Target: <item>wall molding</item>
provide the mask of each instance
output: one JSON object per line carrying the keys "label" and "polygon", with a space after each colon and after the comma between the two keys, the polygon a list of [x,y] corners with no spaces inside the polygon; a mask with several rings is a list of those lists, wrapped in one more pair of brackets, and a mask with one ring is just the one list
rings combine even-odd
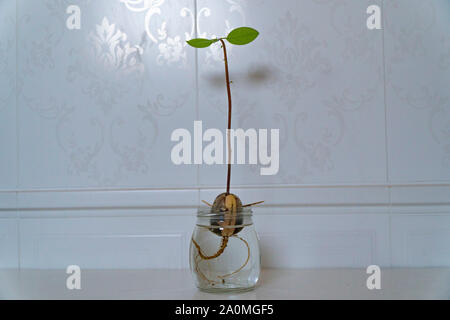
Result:
{"label": "wall molding", "polygon": [[[276,209],[282,209],[285,214],[324,213],[415,213],[428,212],[433,213],[450,212],[450,184],[393,184],[349,185],[313,185],[291,186],[240,186],[234,188],[234,192],[238,194],[243,201],[249,202],[265,200],[265,204],[256,210],[258,214],[271,214]],[[138,214],[158,215],[174,213],[180,214],[186,214],[201,205],[200,199],[211,201],[224,188],[220,187],[198,187],[200,188],[174,189],[71,189],[0,191],[0,212],[18,211],[24,214],[35,211],[49,211],[55,215],[57,211],[110,211],[114,215],[119,214],[120,210],[147,211]]]}
{"label": "wall molding", "polygon": [[[450,187],[450,182],[402,182],[397,183],[353,183],[331,184],[282,184],[260,185],[234,185],[234,188],[239,189],[284,189],[335,188],[382,187]],[[194,190],[223,189],[223,185],[202,185],[200,186],[165,187],[139,187],[95,188],[41,188],[23,189],[19,188],[15,189],[0,189],[0,194],[5,193],[27,193],[50,192],[86,192],[91,191],[95,192],[108,191],[110,192],[117,191],[177,191]]]}

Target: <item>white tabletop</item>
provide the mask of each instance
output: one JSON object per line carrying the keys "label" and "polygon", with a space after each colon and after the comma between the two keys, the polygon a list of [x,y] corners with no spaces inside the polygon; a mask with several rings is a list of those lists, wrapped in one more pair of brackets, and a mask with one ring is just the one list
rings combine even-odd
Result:
{"label": "white tabletop", "polygon": [[237,294],[213,294],[201,292],[195,288],[189,270],[81,270],[81,290],[67,290],[66,285],[67,275],[64,270],[0,270],[0,299],[206,299],[217,299],[221,300],[232,299],[450,299],[450,268],[405,269],[401,268],[397,269],[381,268],[381,290],[368,290],[366,285],[367,275],[365,269],[310,269],[288,270],[267,269],[263,270],[260,283],[254,291]]}

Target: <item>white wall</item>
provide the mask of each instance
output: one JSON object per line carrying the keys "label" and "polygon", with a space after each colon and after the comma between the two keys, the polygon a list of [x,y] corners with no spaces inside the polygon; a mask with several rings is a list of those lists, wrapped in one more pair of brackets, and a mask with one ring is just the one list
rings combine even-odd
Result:
{"label": "white wall", "polygon": [[[124,5],[128,1],[0,0],[0,267],[61,268],[74,263],[86,268],[187,268],[187,249],[195,220],[195,209],[203,198],[210,201],[224,188],[225,167],[175,166],[170,162],[170,133],[178,127],[191,128],[194,120],[203,120],[204,127],[224,128],[226,101],[220,47],[197,51],[184,45],[185,32],[200,36],[224,35],[230,28],[248,24],[262,33],[253,45],[229,48],[236,127],[281,128],[280,172],[276,176],[260,176],[258,166],[235,166],[233,173],[234,190],[245,203],[266,199],[266,206],[255,209],[255,224],[261,237],[263,264],[268,267],[398,266],[450,266],[450,135],[450,2],[446,0],[248,0],[198,0],[162,1],[146,32],[145,15],[151,8],[136,13]],[[369,31],[366,27],[366,8],[372,3],[382,7],[384,30]],[[73,32],[65,28],[65,8],[75,2],[82,9],[82,28]],[[144,48],[141,55],[135,48],[136,44]]]}

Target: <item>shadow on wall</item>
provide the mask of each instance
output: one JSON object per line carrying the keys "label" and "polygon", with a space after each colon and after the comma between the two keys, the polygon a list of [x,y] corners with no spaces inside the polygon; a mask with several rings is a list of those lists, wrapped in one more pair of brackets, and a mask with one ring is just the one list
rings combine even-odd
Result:
{"label": "shadow on wall", "polygon": [[[271,81],[275,81],[276,77],[276,72],[267,65],[255,65],[242,72],[233,72],[231,78],[232,81],[239,82],[244,85],[258,86],[264,83]],[[213,88],[221,88],[225,86],[225,80],[224,75],[222,70],[218,71],[212,71],[203,76],[204,79],[210,83]]]}

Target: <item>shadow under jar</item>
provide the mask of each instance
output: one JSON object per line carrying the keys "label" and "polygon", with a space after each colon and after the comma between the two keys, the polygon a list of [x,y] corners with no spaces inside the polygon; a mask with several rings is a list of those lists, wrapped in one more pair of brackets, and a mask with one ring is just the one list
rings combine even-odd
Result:
{"label": "shadow under jar", "polygon": [[[190,247],[190,267],[196,285],[200,290],[210,292],[231,292],[252,290],[257,284],[260,274],[260,255],[258,239],[252,220],[252,209],[245,208],[237,214],[234,225],[229,223],[226,212],[212,213],[210,208],[199,208],[197,216],[197,222],[192,237]],[[223,236],[225,228],[232,229],[231,236]]]}

